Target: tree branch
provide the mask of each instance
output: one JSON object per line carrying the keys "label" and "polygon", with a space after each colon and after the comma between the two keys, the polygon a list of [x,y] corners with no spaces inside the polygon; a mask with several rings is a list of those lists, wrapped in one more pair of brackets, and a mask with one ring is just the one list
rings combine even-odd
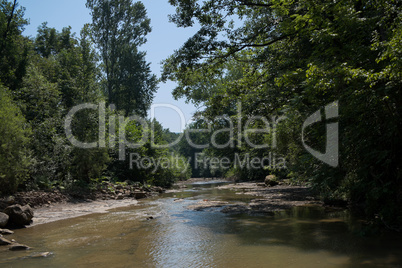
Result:
{"label": "tree branch", "polygon": [[7,26],[3,36],[3,39],[1,51],[3,51],[8,35],[9,30],[10,32],[10,27],[14,14],[17,4],[17,0],[14,0],[12,8],[11,13],[7,20]]}
{"label": "tree branch", "polygon": [[240,5],[246,6],[250,6],[265,7],[270,7],[273,5],[271,4],[255,3],[245,0],[235,0],[241,3]]}

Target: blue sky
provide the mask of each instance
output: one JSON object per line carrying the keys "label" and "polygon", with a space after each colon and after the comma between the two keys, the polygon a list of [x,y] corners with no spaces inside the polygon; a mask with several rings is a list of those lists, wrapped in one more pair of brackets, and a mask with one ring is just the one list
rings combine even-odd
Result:
{"label": "blue sky", "polygon": [[[154,74],[160,77],[161,67],[160,62],[169,56],[177,49],[191,36],[197,31],[193,28],[177,28],[173,23],[169,23],[168,18],[168,14],[173,14],[175,10],[174,7],[170,6],[167,0],[143,0],[148,12],[148,16],[151,20],[152,32],[147,36],[148,42],[140,49],[147,52],[147,61],[151,63],[151,68]],[[48,27],[53,27],[60,31],[64,27],[71,26],[73,32],[79,33],[84,24],[91,22],[91,17],[88,10],[85,6],[86,0],[71,0],[67,1],[55,0],[18,0],[20,6],[26,7],[25,18],[30,19],[30,25],[27,26],[23,34],[29,36],[36,36],[37,29],[44,21],[48,22]],[[169,104],[178,107],[183,113],[187,121],[191,120],[191,116],[197,109],[191,104],[186,104],[184,100],[177,101],[173,99],[171,93],[176,83],[170,82],[160,84],[159,89],[154,98],[154,104]],[[177,112],[170,108],[158,107],[155,111],[155,117],[161,122],[164,127],[169,129],[174,132],[180,132],[182,123]]]}

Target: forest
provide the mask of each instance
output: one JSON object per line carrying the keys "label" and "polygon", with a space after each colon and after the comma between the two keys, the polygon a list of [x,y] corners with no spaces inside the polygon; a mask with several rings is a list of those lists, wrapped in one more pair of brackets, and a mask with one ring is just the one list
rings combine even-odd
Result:
{"label": "forest", "polygon": [[[146,41],[145,37],[151,29],[144,5],[140,2],[133,4],[129,1],[110,1],[110,7],[106,7],[98,1],[88,1],[87,6],[93,14],[93,24],[83,26],[78,38],[71,31],[71,27],[66,27],[60,32],[44,23],[38,29],[36,37],[31,39],[21,35],[28,20],[24,17],[24,8],[19,6],[17,1],[1,1],[1,47],[0,51],[1,65],[1,108],[0,191],[3,195],[26,189],[50,189],[55,188],[68,189],[75,186],[84,187],[102,182],[106,177],[116,181],[132,181],[148,184],[168,186],[175,180],[189,178],[189,172],[183,173],[180,165],[158,170],[152,173],[147,170],[129,168],[128,156],[124,162],[119,160],[119,149],[117,139],[122,136],[119,130],[124,133],[128,140],[134,140],[144,133],[152,130],[155,144],[165,144],[169,138],[169,131],[162,128],[161,124],[155,120],[146,122],[152,127],[142,130],[142,125],[135,122],[117,121],[134,113],[144,118],[151,104],[158,82],[145,59],[145,52],[139,51],[138,47]],[[65,119],[72,108],[84,103],[94,104],[107,103],[108,130],[112,123],[117,131],[107,133],[108,146],[101,145],[87,149],[74,146],[65,131]],[[71,120],[71,133],[77,141],[89,143],[97,140],[100,122],[98,111],[88,109],[78,111]],[[175,152],[168,148],[154,148],[149,142],[142,147],[133,149],[129,152],[150,157],[175,157]],[[104,21],[105,17],[114,18],[105,25],[96,21]],[[116,8],[110,13],[112,4]]]}
{"label": "forest", "polygon": [[[280,180],[310,185],[321,199],[328,203],[344,203],[373,222],[398,230],[402,224],[402,119],[402,2],[395,0],[271,0],[168,0],[177,12],[170,15],[170,22],[185,28],[197,25],[200,30],[163,62],[161,78],[151,73],[144,52],[139,50],[152,28],[143,3],[126,0],[88,0],[86,4],[92,16],[92,23],[85,25],[77,38],[68,26],[60,32],[43,22],[34,38],[24,37],[22,33],[27,22],[23,8],[15,1],[0,0],[0,140],[0,194],[5,195],[21,190],[84,187],[107,179],[165,186],[190,177],[225,177],[240,180],[263,180],[268,175],[274,175]],[[201,108],[183,134],[172,133],[154,119],[144,122],[116,120],[134,115],[146,117],[159,83],[170,80],[177,83],[172,93],[175,98],[183,98]],[[105,104],[107,117],[105,143],[90,149],[74,147],[64,129],[65,119],[72,108],[84,103]],[[100,135],[98,110],[77,111],[71,122],[71,133],[82,142],[93,142]],[[161,168],[151,167],[155,172],[136,167],[129,169],[131,153],[140,157],[178,159],[178,165]],[[306,148],[314,148],[324,154],[330,137],[327,132],[336,126],[338,135],[336,157],[325,162],[312,155]],[[136,143],[148,134],[155,138],[145,142],[143,146],[127,150],[121,161],[121,137]],[[236,159],[271,159],[266,163],[252,168],[236,165]],[[279,155],[287,165],[275,166],[270,160]],[[180,142],[173,146],[154,146],[169,144],[181,136]],[[196,154],[200,157],[205,165],[196,166]],[[210,159],[227,159],[224,166]],[[193,169],[183,169],[188,158]]]}

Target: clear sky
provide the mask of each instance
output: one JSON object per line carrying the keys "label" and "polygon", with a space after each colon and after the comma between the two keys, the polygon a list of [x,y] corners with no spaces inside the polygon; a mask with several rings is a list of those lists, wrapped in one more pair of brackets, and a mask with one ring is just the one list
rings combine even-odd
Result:
{"label": "clear sky", "polygon": [[[148,42],[140,49],[147,52],[147,61],[151,63],[151,70],[160,78],[161,68],[160,62],[169,56],[177,49],[191,36],[197,31],[193,28],[177,28],[173,23],[169,23],[168,18],[168,14],[173,14],[175,10],[174,7],[170,6],[167,0],[144,0],[143,2],[147,9],[148,16],[151,20],[152,32],[147,36]],[[37,28],[44,22],[48,22],[48,27],[53,27],[60,31],[64,27],[71,26],[73,32],[79,33],[84,24],[91,22],[91,17],[88,10],[85,6],[86,0],[70,0],[66,1],[62,0],[19,0],[18,3],[22,6],[26,8],[25,17],[30,20],[30,25],[27,26],[23,34],[27,36],[36,36]],[[177,101],[173,99],[171,93],[176,84],[170,81],[166,83],[160,83],[159,89],[154,98],[154,104],[169,104],[178,107],[185,117],[187,123],[191,118],[196,109],[193,104],[186,104],[184,100]],[[179,114],[171,108],[162,108],[160,107],[155,109],[155,116],[157,120],[161,122],[164,127],[169,129],[174,132],[181,131],[182,121]]]}

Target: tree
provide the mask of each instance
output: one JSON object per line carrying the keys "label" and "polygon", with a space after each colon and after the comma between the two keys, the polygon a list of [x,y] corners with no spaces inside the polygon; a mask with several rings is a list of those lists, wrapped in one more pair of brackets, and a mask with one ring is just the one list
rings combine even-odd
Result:
{"label": "tree", "polygon": [[0,0],[0,34],[1,38],[0,43],[0,79],[4,85],[11,90],[15,90],[19,86],[22,81],[22,79],[25,74],[30,46],[28,40],[21,35],[24,29],[24,26],[28,24],[27,20],[23,18],[25,9],[23,7],[19,7],[18,2],[15,0],[11,3],[5,0]]}
{"label": "tree", "polygon": [[0,138],[1,142],[0,147],[0,195],[5,194],[13,193],[22,182],[27,178],[27,174],[30,163],[28,146],[30,133],[30,129],[17,105],[13,101],[7,89],[0,84]]}
{"label": "tree", "polygon": [[92,34],[95,42],[100,52],[102,60],[102,68],[105,75],[105,89],[109,103],[115,104],[118,109],[124,110],[126,115],[134,112],[140,115],[145,115],[153,99],[153,94],[157,88],[157,81],[156,76],[151,74],[150,68],[149,64],[145,62],[145,52],[141,52],[137,49],[146,42],[145,36],[151,31],[150,20],[146,15],[146,11],[144,5],[140,2],[132,3],[131,0],[87,0],[87,7],[91,10],[92,18]]}
{"label": "tree", "polygon": [[[267,116],[286,113],[289,119],[278,126],[281,133],[280,146],[290,162],[289,175],[310,181],[324,199],[344,199],[363,208],[369,218],[383,220],[388,226],[402,224],[402,215],[398,207],[402,206],[401,163],[401,152],[402,124],[400,119],[402,103],[401,80],[401,49],[402,7],[399,2],[390,0],[370,1],[327,1],[303,0],[255,1],[233,0],[201,1],[169,0],[176,8],[176,12],[170,19],[180,27],[190,27],[196,19],[202,28],[165,62],[162,78],[177,81],[178,85],[174,92],[175,97],[184,96],[191,100],[212,103],[216,109],[206,108],[211,115],[218,115],[231,103],[239,99],[243,104],[244,116],[258,115]],[[340,101],[340,165],[336,168],[330,167],[315,159],[304,150],[300,141],[301,126],[304,120],[315,111],[334,101]],[[228,64],[232,62],[241,66],[242,74],[223,85],[220,91],[210,90],[221,86],[220,77],[230,71]],[[325,131],[314,131],[308,132],[307,143],[315,148],[325,140]],[[213,93],[205,99],[206,91]]]}
{"label": "tree", "polygon": [[[65,181],[69,179],[88,182],[92,179],[99,178],[109,159],[106,149],[82,150],[71,146],[67,140],[63,128],[65,116],[73,106],[86,102],[96,103],[103,100],[101,91],[97,79],[99,71],[96,65],[97,58],[92,45],[88,37],[88,30],[85,26],[79,39],[75,38],[70,27],[66,27],[60,32],[44,23],[38,30],[38,34],[33,43],[33,50],[30,56],[30,62],[20,88],[14,92],[14,97],[21,109],[24,116],[32,128],[33,139],[30,143],[33,161],[30,172],[31,184],[46,188],[56,183]],[[78,113],[72,124],[74,134],[80,141],[92,141],[98,137],[98,123],[99,117],[94,113]]]}

